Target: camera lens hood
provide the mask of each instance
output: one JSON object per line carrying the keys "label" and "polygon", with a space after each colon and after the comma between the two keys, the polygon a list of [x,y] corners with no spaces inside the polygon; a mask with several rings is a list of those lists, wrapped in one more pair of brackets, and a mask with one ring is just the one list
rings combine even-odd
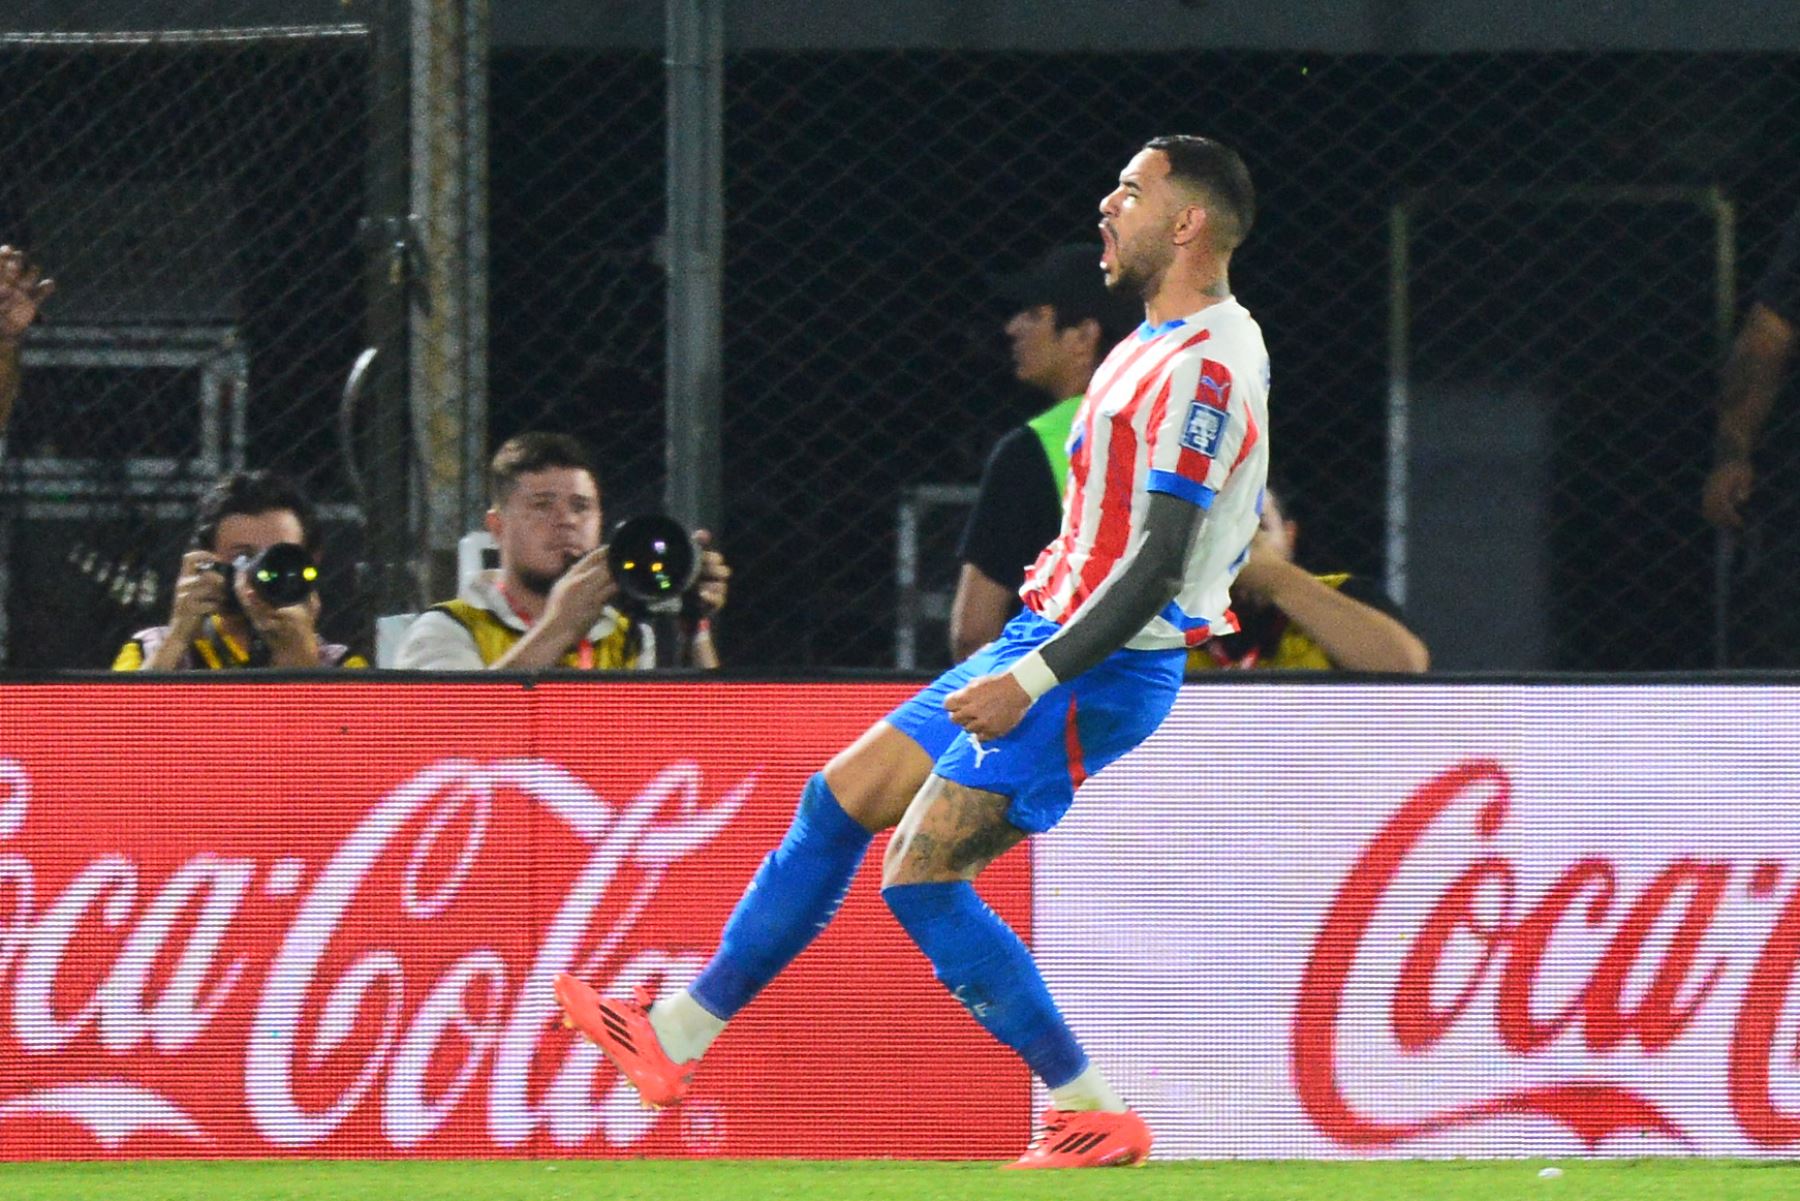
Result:
{"label": "camera lens hood", "polygon": [[625,520],[615,527],[608,545],[608,560],[613,577],[625,595],[648,606],[677,602],[694,583],[699,573],[699,549],[685,527],[665,514],[646,514]]}
{"label": "camera lens hood", "polygon": [[318,569],[310,553],[302,546],[292,543],[275,543],[254,556],[239,561],[237,567],[248,574],[251,587],[272,607],[281,608],[296,604],[310,596],[316,587]]}

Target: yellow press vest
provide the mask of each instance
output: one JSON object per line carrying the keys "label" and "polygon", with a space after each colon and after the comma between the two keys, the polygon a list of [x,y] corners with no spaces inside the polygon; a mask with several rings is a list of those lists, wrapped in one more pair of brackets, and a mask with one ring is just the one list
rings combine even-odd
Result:
{"label": "yellow press vest", "polygon": [[[524,632],[511,627],[492,611],[460,599],[434,604],[430,609],[450,615],[469,632],[485,665],[491,665],[500,659],[524,636]],[[592,670],[630,670],[639,667],[637,660],[642,648],[640,635],[630,618],[618,613],[614,630],[593,644]],[[559,666],[577,668],[581,666],[576,647],[558,660]]]}
{"label": "yellow press vest", "polygon": [[[1337,666],[1317,643],[1291,622],[1286,622],[1273,648],[1265,650],[1251,666],[1255,669],[1334,670]],[[1187,674],[1239,665],[1231,662],[1220,662],[1206,644],[1189,650],[1185,669]],[[1335,573],[1315,575],[1320,582],[1339,590],[1350,578],[1350,573]]]}

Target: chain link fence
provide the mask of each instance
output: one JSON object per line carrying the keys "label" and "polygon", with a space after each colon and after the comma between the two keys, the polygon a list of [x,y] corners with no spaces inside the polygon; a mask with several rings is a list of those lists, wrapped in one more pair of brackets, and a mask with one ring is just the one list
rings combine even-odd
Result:
{"label": "chain link fence", "polygon": [[[873,666],[895,661],[897,517],[915,499],[919,663],[938,663],[959,511],[935,486],[972,484],[991,440],[1042,403],[1011,380],[987,273],[1020,265],[1053,243],[1091,237],[1095,203],[1140,141],[1165,130],[1207,130],[1242,149],[1262,190],[1259,228],[1234,265],[1234,289],[1262,320],[1273,352],[1276,468],[1303,523],[1301,558],[1317,570],[1349,569],[1388,581],[1447,667],[1671,670],[1713,665],[1715,605],[1747,613],[1757,599],[1715,568],[1715,539],[1698,515],[1722,341],[1800,186],[1790,151],[1800,133],[1800,59],[1744,55],[1595,54],[1402,57],[1227,53],[1044,56],[909,52],[728,55],[726,67],[726,544],[739,570],[729,628],[731,660],[747,666]],[[495,379],[516,399],[508,426],[549,420],[590,435],[628,496],[656,496],[658,223],[662,124],[656,61],[647,55],[576,59],[514,54],[495,61]]]}
{"label": "chain link fence", "polygon": [[491,342],[490,445],[528,429],[555,429],[575,434],[594,448],[602,469],[607,521],[659,507],[664,481],[664,275],[661,263],[665,168],[664,67],[660,56],[600,57],[580,52],[497,52],[491,79]]}
{"label": "chain link fence", "polygon": [[103,667],[132,630],[165,622],[176,568],[192,529],[194,498],[222,472],[241,467],[271,467],[294,475],[322,507],[326,636],[358,642],[364,624],[353,567],[361,555],[361,516],[344,487],[334,415],[344,373],[365,339],[360,225],[370,134],[370,48],[366,29],[352,24],[269,25],[257,6],[196,5],[186,28],[141,32],[121,6],[34,2],[0,22],[0,240],[23,247],[59,285],[22,347],[22,391],[0,468],[6,664],[17,669]]}
{"label": "chain link fence", "polygon": [[[1045,55],[913,52],[728,53],[725,72],[724,546],[738,572],[720,635],[734,667],[888,667],[909,639],[920,667],[944,661],[941,607],[955,573],[956,487],[974,483],[992,440],[1042,403],[1012,379],[989,276],[1093,231],[1094,205],[1141,140],[1172,129],[1210,132],[1240,147],[1259,183],[1263,216],[1233,268],[1235,291],[1263,322],[1273,356],[1276,466],[1302,523],[1301,560],[1387,580],[1446,667],[1659,670],[1712,666],[1732,631],[1797,607],[1744,580],[1698,515],[1722,344],[1800,189],[1800,58],[1762,55],[1514,54],[1397,57],[1219,52]],[[174,546],[138,536],[215,465],[202,451],[294,472],[346,517],[327,566],[353,563],[358,526],[328,417],[347,366],[365,340],[359,227],[371,139],[368,39],[318,28],[294,36],[114,44],[0,36],[5,76],[30,82],[0,91],[0,237],[24,242],[64,284],[29,346],[27,391],[8,439],[9,653],[15,666],[99,666],[122,630],[155,617],[166,596],[121,615],[116,572],[91,579],[92,605],[48,604],[37,580],[91,575],[76,545],[130,546],[139,564],[172,564]],[[658,53],[499,50],[489,83],[487,445],[527,428],[564,428],[592,442],[604,467],[608,520],[659,506],[664,484],[664,65]],[[133,303],[231,332],[191,352],[213,367],[60,363],[52,353],[78,329],[150,317]],[[367,642],[352,573],[331,606],[341,637]],[[916,581],[903,593],[899,523],[911,503]],[[1770,454],[1800,463],[1800,430],[1777,423]],[[101,491],[108,507],[44,510],[88,494]],[[128,254],[106,239],[153,225]],[[29,616],[54,611],[54,639]]]}

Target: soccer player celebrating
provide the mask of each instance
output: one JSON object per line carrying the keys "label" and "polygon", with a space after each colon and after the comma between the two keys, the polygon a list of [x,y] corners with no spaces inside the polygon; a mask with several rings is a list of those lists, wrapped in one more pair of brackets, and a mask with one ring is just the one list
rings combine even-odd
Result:
{"label": "soccer player celebrating", "polygon": [[897,826],[883,862],[883,898],[950,991],[988,1031],[1019,1054],[1051,1091],[1044,1133],[1012,1167],[1126,1165],[1148,1156],[1153,1136],[1088,1059],[1055,1005],[1025,945],[975,893],[970,881],[1004,851],[1061,819],[1081,782],[1140,743],[1159,726],[1177,697],[1187,648],[1234,627],[1227,593],[1255,532],[1267,468],[1268,357],[1258,325],[1230,293],[1227,266],[1252,225],[1255,200],[1249,175],[1235,151],[1206,137],[1154,138],[1133,157],[1100,205],[1101,269],[1108,286],[1143,298],[1147,321],[1097,369],[1071,433],[1070,475],[1064,527],[1025,577],[1022,610],[996,639],[872,727],[807,783],[785,839],[766,858],[724,927],[719,950],[688,988],[654,1000],[646,987],[632,1000],[606,998],[566,973],[555,984],[565,1017],[604,1051],[651,1105],[671,1105],[683,1099],[697,1061],[725,1026],[834,916],[875,832]]}

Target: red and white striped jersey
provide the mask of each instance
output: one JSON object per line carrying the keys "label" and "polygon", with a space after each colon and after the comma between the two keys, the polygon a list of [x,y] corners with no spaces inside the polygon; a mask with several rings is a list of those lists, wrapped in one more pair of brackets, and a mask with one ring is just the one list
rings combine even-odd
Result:
{"label": "red and white striped jersey", "polygon": [[1238,624],[1229,610],[1229,589],[1257,529],[1267,473],[1269,360],[1259,325],[1235,299],[1227,298],[1183,319],[1143,328],[1114,348],[1096,372],[1071,430],[1068,489],[1062,530],[1029,570],[1020,594],[1028,609],[1064,625],[1138,552],[1150,492],[1172,493],[1208,511],[1185,566],[1183,586],[1174,601],[1126,644],[1130,649],[1162,649],[1197,645],[1213,634],[1234,631]]}

